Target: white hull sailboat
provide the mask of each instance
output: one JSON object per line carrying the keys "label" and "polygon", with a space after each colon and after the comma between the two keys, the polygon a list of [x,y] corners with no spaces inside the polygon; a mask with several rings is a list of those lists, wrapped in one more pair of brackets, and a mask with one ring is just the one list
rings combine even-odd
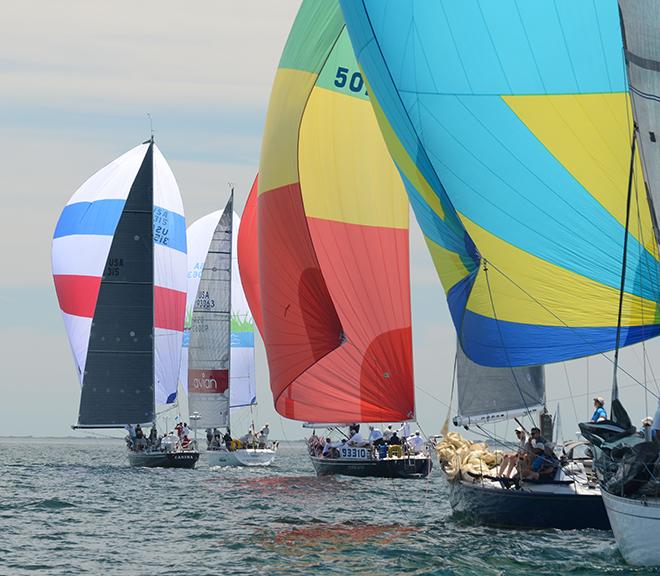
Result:
{"label": "white hull sailboat", "polygon": [[257,467],[270,466],[276,458],[276,447],[271,448],[242,448],[231,451],[225,448],[207,451],[207,461],[209,467],[240,466],[249,467]]}
{"label": "white hull sailboat", "polygon": [[[230,432],[231,413],[242,407],[252,407],[256,402],[254,348],[254,322],[243,291],[237,257],[237,242],[240,218],[233,210],[233,191],[224,210],[211,213],[193,223],[188,230],[189,245],[188,274],[187,325],[184,340],[184,358],[181,369],[181,378],[187,380],[189,407],[193,424],[197,429],[225,429]],[[227,446],[215,437],[207,446],[207,466],[269,466],[275,458],[276,448],[269,443],[266,448],[240,446],[236,440]]]}
{"label": "white hull sailboat", "polygon": [[660,552],[658,530],[660,526],[660,498],[654,498],[636,499],[618,496],[603,491],[602,495],[611,525],[619,550],[628,564],[639,566],[660,566]]}

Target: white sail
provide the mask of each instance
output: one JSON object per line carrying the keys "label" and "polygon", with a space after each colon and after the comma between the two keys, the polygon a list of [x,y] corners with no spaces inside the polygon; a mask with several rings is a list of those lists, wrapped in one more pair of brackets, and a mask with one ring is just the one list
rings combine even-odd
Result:
{"label": "white sail", "polygon": [[232,408],[256,404],[255,356],[254,339],[254,321],[247,302],[239,273],[237,253],[237,242],[240,223],[240,217],[234,212],[233,223],[232,246],[231,320],[231,359],[230,382],[230,402]]}

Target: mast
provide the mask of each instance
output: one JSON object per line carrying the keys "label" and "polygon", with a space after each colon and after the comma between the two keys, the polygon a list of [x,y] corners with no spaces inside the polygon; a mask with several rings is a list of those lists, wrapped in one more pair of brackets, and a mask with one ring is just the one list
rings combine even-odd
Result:
{"label": "mast", "polygon": [[234,217],[233,206],[234,186],[229,182],[230,190],[230,194],[228,204],[230,211],[230,220],[229,229],[231,237],[229,244],[229,319],[228,328],[229,332],[228,339],[229,348],[228,359],[228,396],[229,398],[227,410],[227,430],[230,430],[231,426],[231,347],[232,325],[232,288],[233,266],[232,258],[233,256],[233,221]]}
{"label": "mast", "polygon": [[625,232],[624,239],[621,277],[617,321],[614,364],[614,369],[611,398],[612,402],[618,399],[619,395],[618,382],[617,378],[621,331],[622,310],[625,286],[627,259],[627,251],[629,231],[629,224],[633,181],[637,134],[637,125],[633,124],[631,150],[627,197],[626,210]]}

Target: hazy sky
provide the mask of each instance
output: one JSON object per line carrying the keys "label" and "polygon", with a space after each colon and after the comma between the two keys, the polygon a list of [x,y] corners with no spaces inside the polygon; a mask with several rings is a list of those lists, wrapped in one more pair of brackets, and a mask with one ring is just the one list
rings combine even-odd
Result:
{"label": "hazy sky", "polygon": [[[236,183],[237,206],[242,206],[258,165],[260,139],[273,76],[287,35],[300,2],[296,0],[128,1],[59,0],[55,2],[23,0],[4,4],[0,26],[0,178],[4,219],[0,234],[4,262],[0,278],[0,347],[3,351],[0,367],[0,410],[5,430],[14,435],[69,435],[78,412],[79,387],[52,283],[50,261],[51,236],[61,209],[79,185],[93,173],[149,136],[148,112],[152,115],[157,143],[173,169],[182,193],[188,223],[225,205],[228,180]],[[447,412],[454,352],[454,334],[441,287],[414,222],[412,236],[413,315],[418,418],[425,433],[437,432]],[[578,420],[588,417],[594,392],[609,397],[612,364],[600,357],[548,367],[548,405],[553,411],[559,399],[566,437],[572,435]],[[270,420],[274,437],[299,438],[304,435],[298,423],[284,420],[273,411],[262,343],[258,343],[258,421]],[[622,377],[622,396],[636,422],[647,411],[641,387]],[[642,380],[641,346],[623,353],[622,365]],[[655,341],[646,346],[651,358],[659,358],[660,346]],[[506,424],[499,424],[498,433],[511,435]],[[648,412],[654,413],[656,400],[650,396]]]}

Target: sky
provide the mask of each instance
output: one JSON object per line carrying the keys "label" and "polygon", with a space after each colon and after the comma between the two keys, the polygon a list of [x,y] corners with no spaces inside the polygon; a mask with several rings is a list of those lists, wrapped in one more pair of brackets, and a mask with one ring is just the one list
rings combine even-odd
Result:
{"label": "sky", "polygon": [[[261,135],[275,70],[300,0],[199,0],[191,4],[168,0],[127,1],[65,0],[50,2],[23,0],[5,4],[0,22],[0,182],[4,219],[0,234],[4,265],[0,269],[0,414],[10,435],[69,436],[78,412],[79,386],[52,282],[50,262],[51,238],[60,210],[83,181],[112,160],[150,136],[150,113],[157,143],[173,170],[182,194],[188,223],[225,205],[229,182],[235,183],[237,208],[242,206],[258,166]],[[455,350],[454,335],[442,289],[414,219],[411,228],[411,269],[417,417],[423,433],[437,433],[447,415]],[[609,396],[612,377],[611,360],[601,356],[547,367],[547,404],[553,413],[559,403],[564,437],[573,437],[578,422],[591,415],[593,395]],[[258,424],[269,420],[274,438],[297,439],[305,435],[299,424],[279,417],[273,409],[263,345],[257,341]],[[635,422],[655,410],[655,399],[629,378],[621,376],[622,398]],[[621,365],[642,382],[645,371],[641,345],[622,351]],[[652,368],[659,372],[660,345],[653,340],[645,346],[652,363],[645,368],[650,389],[656,390]],[[503,422],[494,429],[497,435],[512,438],[513,426]]]}

